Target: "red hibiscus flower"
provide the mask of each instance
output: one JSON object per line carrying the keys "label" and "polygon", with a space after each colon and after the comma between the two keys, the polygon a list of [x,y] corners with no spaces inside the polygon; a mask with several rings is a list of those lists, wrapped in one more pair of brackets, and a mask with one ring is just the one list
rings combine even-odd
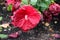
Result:
{"label": "red hibiscus flower", "polygon": [[52,12],[53,15],[58,15],[60,12],[60,5],[55,3],[52,3],[49,7],[49,11]]}
{"label": "red hibiscus flower", "polygon": [[24,31],[27,31],[33,28],[38,24],[41,19],[41,14],[33,7],[29,5],[25,5],[23,6],[13,13],[13,16],[11,16],[12,22],[12,23],[15,27],[19,27],[20,28]]}
{"label": "red hibiscus flower", "polygon": [[44,21],[51,22],[52,18],[52,14],[51,13],[49,10],[45,10],[44,12],[43,10],[43,15]]}
{"label": "red hibiscus flower", "polygon": [[12,5],[12,11],[16,10],[20,5],[21,1],[22,0],[6,0],[6,5],[5,3],[6,6],[11,5]]}
{"label": "red hibiscus flower", "polygon": [[12,4],[13,5],[17,3],[18,1],[20,4],[21,0],[6,0],[6,2],[8,5]]}
{"label": "red hibiscus flower", "polygon": [[12,11],[13,11],[17,10],[20,6],[20,3],[18,1],[16,4],[12,5]]}
{"label": "red hibiscus flower", "polygon": [[13,0],[6,0],[6,3],[7,5],[14,4],[15,1]]}

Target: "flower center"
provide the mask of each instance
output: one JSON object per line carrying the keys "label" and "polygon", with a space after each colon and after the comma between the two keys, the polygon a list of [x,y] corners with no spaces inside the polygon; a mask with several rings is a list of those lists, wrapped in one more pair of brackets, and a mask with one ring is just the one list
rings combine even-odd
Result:
{"label": "flower center", "polygon": [[28,20],[28,15],[25,15],[25,20]]}

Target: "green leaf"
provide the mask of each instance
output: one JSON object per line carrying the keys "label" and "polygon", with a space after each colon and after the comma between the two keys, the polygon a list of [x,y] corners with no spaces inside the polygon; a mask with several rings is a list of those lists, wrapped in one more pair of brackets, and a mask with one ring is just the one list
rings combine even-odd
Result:
{"label": "green leaf", "polygon": [[1,22],[3,18],[3,17],[1,15],[0,20]]}
{"label": "green leaf", "polygon": [[51,0],[51,2],[57,1],[55,0]]}
{"label": "green leaf", "polygon": [[12,5],[9,5],[7,8],[8,11],[11,11],[12,9]]}
{"label": "green leaf", "polygon": [[36,5],[32,5],[40,11],[45,11],[43,10],[48,9],[49,5],[56,0],[37,0],[37,1]]}
{"label": "green leaf", "polygon": [[29,4],[36,5],[37,1],[38,0],[32,0],[29,2],[31,3]]}
{"label": "green leaf", "polygon": [[2,27],[0,25],[0,32],[2,32]]}
{"label": "green leaf", "polygon": [[0,25],[0,30],[2,30],[2,27]]}
{"label": "green leaf", "polygon": [[44,3],[40,3],[40,6],[42,7],[46,7],[48,6]]}
{"label": "green leaf", "polygon": [[7,38],[8,36],[9,35],[1,34],[0,33],[0,38]]}
{"label": "green leaf", "polygon": [[44,3],[40,3],[41,11],[43,11],[48,8],[48,5]]}
{"label": "green leaf", "polygon": [[28,4],[28,0],[22,0],[22,4]]}
{"label": "green leaf", "polygon": [[45,2],[44,0],[45,4],[49,5],[51,2],[51,0],[45,0]]}

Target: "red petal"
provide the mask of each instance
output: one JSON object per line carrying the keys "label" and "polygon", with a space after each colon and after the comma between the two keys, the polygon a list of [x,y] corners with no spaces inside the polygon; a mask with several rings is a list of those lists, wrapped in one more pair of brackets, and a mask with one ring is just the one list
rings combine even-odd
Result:
{"label": "red petal", "polygon": [[8,36],[14,38],[18,37],[18,32],[14,33],[13,33]]}
{"label": "red petal", "polygon": [[31,21],[25,21],[25,22],[21,29],[24,31],[27,31],[35,27],[32,23],[29,22]]}
{"label": "red petal", "polygon": [[54,37],[56,38],[60,38],[60,34],[55,34]]}
{"label": "red petal", "polygon": [[29,15],[29,19],[32,24],[38,24],[40,20],[40,15],[38,14],[30,16]]}

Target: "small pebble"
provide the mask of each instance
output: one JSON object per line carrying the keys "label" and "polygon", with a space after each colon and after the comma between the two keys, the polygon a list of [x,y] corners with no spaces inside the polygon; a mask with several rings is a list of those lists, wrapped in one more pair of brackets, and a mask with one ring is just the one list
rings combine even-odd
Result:
{"label": "small pebble", "polygon": [[12,28],[7,29],[10,31],[11,29]]}
{"label": "small pebble", "polygon": [[44,24],[44,22],[41,23]]}
{"label": "small pebble", "polygon": [[57,21],[54,21],[55,24],[57,24]]}
{"label": "small pebble", "polygon": [[5,8],[7,7],[3,7],[3,10],[7,9]]}
{"label": "small pebble", "polygon": [[7,31],[7,29],[4,29],[4,31]]}
{"label": "small pebble", "polygon": [[49,22],[48,24],[46,21],[45,26],[49,26]]}

